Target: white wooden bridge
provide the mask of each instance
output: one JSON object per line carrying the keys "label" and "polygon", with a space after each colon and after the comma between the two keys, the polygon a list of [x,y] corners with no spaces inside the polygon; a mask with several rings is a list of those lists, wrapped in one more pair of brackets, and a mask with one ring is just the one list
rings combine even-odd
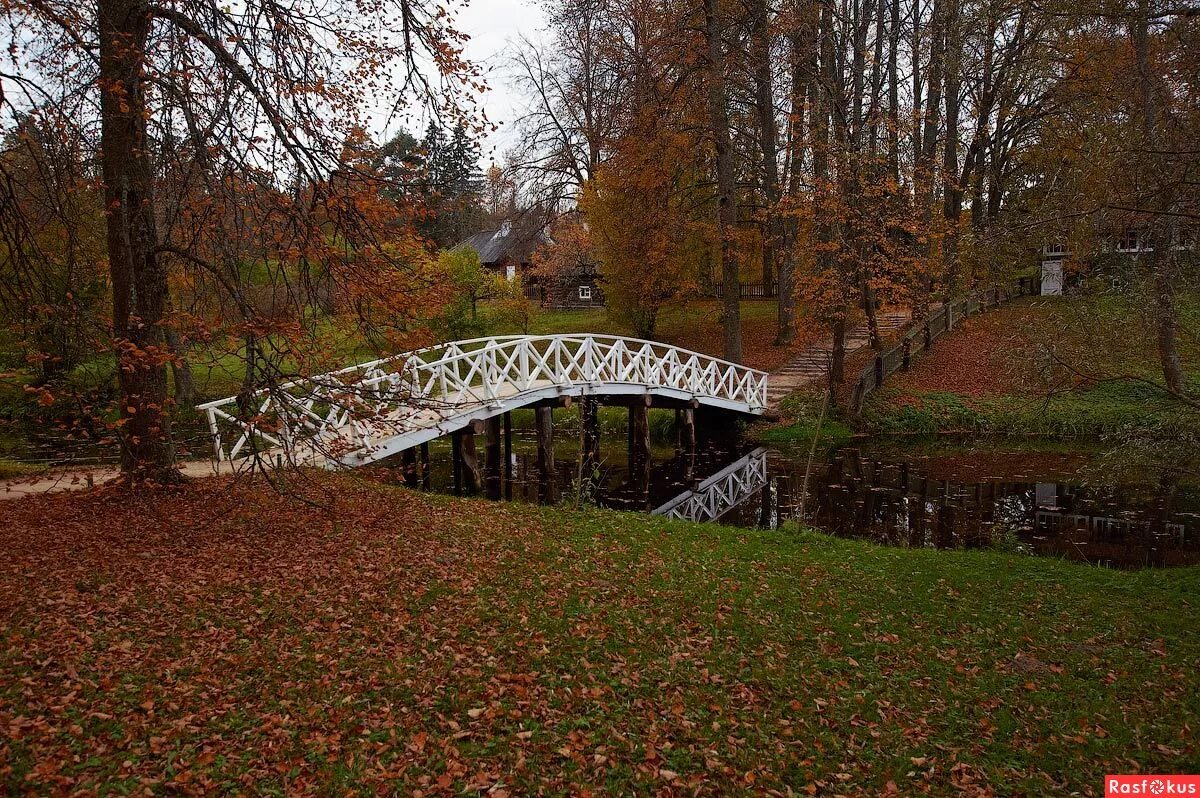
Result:
{"label": "white wooden bridge", "polygon": [[361,364],[244,397],[232,396],[197,406],[207,417],[217,461],[235,463],[260,457],[333,468],[362,466],[517,408],[572,397],[644,397],[667,406],[705,406],[758,416],[766,409],[768,375],[760,371],[661,343],[622,337],[582,334],[576,335],[491,337],[448,343]]}

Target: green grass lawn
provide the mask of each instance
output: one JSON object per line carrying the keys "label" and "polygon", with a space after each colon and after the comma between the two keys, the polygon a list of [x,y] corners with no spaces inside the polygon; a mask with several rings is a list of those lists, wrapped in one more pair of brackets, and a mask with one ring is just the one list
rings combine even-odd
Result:
{"label": "green grass lawn", "polygon": [[998,553],[887,549],[795,531],[759,532],[602,511],[573,512],[422,495],[352,477],[305,477],[307,504],[266,490],[207,481],[167,495],[47,497],[11,503],[0,536],[0,729],[0,784],[10,792],[165,792],[509,794],[788,793],[1100,794],[1104,773],[1193,771],[1198,761],[1200,569],[1127,573]]}
{"label": "green grass lawn", "polygon": [[[1173,400],[1151,386],[1135,382],[1114,382],[1042,396],[1011,395],[970,399],[951,392],[906,392],[902,389],[885,386],[864,410],[863,423],[872,432],[886,434],[978,433],[993,435],[1037,435],[1067,437],[1089,437],[1131,434],[1139,432],[1167,436],[1190,434],[1200,429],[1200,412]],[[1193,391],[1200,393],[1199,378],[1192,381]]]}

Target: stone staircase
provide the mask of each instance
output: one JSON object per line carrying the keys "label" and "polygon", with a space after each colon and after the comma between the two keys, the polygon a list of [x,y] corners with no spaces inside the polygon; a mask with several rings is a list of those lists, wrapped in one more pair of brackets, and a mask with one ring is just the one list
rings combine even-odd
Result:
{"label": "stone staircase", "polygon": [[[812,344],[805,348],[792,360],[771,374],[768,383],[767,403],[769,408],[778,408],[781,401],[791,393],[802,387],[827,378],[833,347],[832,340]],[[911,313],[907,310],[879,312],[877,319],[881,336],[885,341],[891,338],[911,320]],[[846,351],[848,355],[869,344],[868,328],[865,322],[846,333]]]}

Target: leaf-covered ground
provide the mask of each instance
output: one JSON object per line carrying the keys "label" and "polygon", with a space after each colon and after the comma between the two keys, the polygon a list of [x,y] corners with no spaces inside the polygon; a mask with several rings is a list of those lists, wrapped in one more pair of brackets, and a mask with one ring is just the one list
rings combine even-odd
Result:
{"label": "leaf-covered ground", "polygon": [[[937,339],[930,351],[917,354],[910,371],[890,376],[882,389],[870,395],[864,414],[864,426],[873,432],[892,433],[978,432],[988,434],[1033,434],[1057,436],[1124,435],[1133,432],[1153,432],[1167,439],[1200,431],[1200,412],[1170,397],[1161,387],[1162,379],[1156,351],[1155,329],[1149,322],[1144,301],[1134,294],[1023,298],[960,321],[952,332]],[[1193,391],[1200,391],[1200,343],[1181,335],[1180,354]],[[1191,324],[1200,312],[1200,297],[1190,291],[1180,296],[1180,313]]]}
{"label": "leaf-covered ground", "polygon": [[1198,763],[1200,569],[1125,574],[1002,554],[893,550],[792,532],[763,533],[600,511],[578,513],[428,496],[349,477],[320,477],[306,490],[321,506],[283,498],[267,489],[209,480],[155,497],[63,495],[5,502],[0,546],[0,789],[13,793],[148,792],[298,794],[687,794],[768,793],[1099,794],[1105,772],[1194,770]]}

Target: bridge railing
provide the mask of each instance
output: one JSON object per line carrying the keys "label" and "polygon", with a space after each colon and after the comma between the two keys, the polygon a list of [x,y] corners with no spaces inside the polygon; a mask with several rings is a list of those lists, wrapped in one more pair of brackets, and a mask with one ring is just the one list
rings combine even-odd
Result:
{"label": "bridge railing", "polygon": [[603,335],[560,335],[552,336],[508,336],[457,341],[357,365],[312,378],[198,405],[207,418],[217,460],[232,460],[276,451],[291,458],[303,448],[303,459],[339,459],[348,452],[368,448],[381,439],[425,426],[434,426],[452,415],[479,407],[498,407],[526,392],[543,387],[569,388],[578,385],[620,384],[672,389],[694,396],[720,400],[757,411],[765,407],[767,374],[699,353],[651,341]]}

